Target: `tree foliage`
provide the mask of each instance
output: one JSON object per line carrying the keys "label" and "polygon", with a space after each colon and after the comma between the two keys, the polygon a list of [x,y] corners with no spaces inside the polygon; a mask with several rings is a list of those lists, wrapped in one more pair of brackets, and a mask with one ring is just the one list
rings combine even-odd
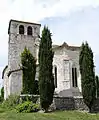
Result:
{"label": "tree foliage", "polygon": [[96,96],[99,97],[99,78],[96,74]]}
{"label": "tree foliage", "polygon": [[82,43],[79,59],[79,63],[80,67],[81,78],[82,92],[83,98],[85,103],[88,107],[91,112],[91,110],[92,106],[94,102],[96,94],[94,93],[96,93],[95,80],[94,64],[93,57],[93,53],[87,42],[85,43],[86,44]]}
{"label": "tree foliage", "polygon": [[2,87],[1,90],[0,101],[1,102],[3,102],[4,98],[4,87]]}
{"label": "tree foliage", "polygon": [[1,96],[4,100],[4,87],[2,87],[1,90]]}
{"label": "tree foliage", "polygon": [[39,84],[38,80],[35,80],[34,87],[34,93],[35,95],[39,95],[39,87],[38,82]]}
{"label": "tree foliage", "polygon": [[36,67],[36,60],[35,59],[28,49],[25,47],[24,51],[21,53],[21,60],[23,72],[23,86],[22,93],[27,94],[34,94],[35,92],[35,88],[34,84],[35,86],[35,81]]}
{"label": "tree foliage", "polygon": [[41,107],[46,110],[48,110],[48,108],[51,104],[53,100],[54,86],[54,79],[52,71],[53,67],[52,65],[53,59],[53,54],[54,56],[52,49],[52,42],[50,30],[49,31],[48,27],[44,26],[44,28],[42,32],[42,35],[39,48],[39,83],[40,95],[40,99]]}

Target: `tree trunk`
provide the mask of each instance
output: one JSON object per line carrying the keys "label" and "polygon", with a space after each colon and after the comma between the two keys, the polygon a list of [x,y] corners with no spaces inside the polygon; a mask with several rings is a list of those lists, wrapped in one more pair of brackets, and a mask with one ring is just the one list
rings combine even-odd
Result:
{"label": "tree trunk", "polygon": [[89,107],[89,113],[92,113],[93,112],[92,107]]}
{"label": "tree trunk", "polygon": [[48,113],[48,108],[46,108],[44,113]]}

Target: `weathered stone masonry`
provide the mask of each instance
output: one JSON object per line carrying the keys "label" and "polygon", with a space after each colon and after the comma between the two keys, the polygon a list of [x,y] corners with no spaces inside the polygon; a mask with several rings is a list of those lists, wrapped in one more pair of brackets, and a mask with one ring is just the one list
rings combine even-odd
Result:
{"label": "weathered stone masonry", "polygon": [[[13,20],[12,19],[9,23],[8,34],[9,34],[8,49],[8,68],[6,70],[3,79],[4,77],[4,86],[5,96],[4,94],[5,100],[8,96],[9,95],[14,93],[15,94],[20,94],[20,93],[22,89],[22,71],[20,69],[21,64],[21,60],[20,56],[26,46],[29,50],[30,50],[34,57],[36,57],[38,53],[37,54],[39,39],[38,35],[39,37],[40,33],[40,26],[42,25],[38,24],[25,22]],[[23,34],[19,34],[19,27],[22,26],[24,27],[24,32]],[[27,31],[29,26],[32,27],[32,35],[28,35],[27,32],[29,31]],[[8,76],[9,72],[10,72],[12,73]],[[15,71],[18,70],[20,71]],[[10,71],[14,71],[12,72]]]}
{"label": "weathered stone masonry", "polygon": [[[41,25],[40,24],[25,22],[24,21],[10,20],[9,25],[8,32],[9,36],[8,45],[8,67],[7,67],[4,69],[2,78],[4,79],[4,92],[5,92],[4,96],[5,100],[10,94],[20,94],[22,89],[22,70],[20,69],[21,65],[21,61],[20,56],[26,46],[37,60],[37,63],[39,67],[38,58],[39,43],[40,29]],[[81,96],[81,79],[79,68],[79,55],[80,47],[74,46],[70,46],[66,43],[65,42],[61,45],[53,45],[54,56],[53,61],[53,69],[55,86],[56,86],[55,90],[55,94],[56,94],[61,97],[68,97]],[[38,78],[38,72],[36,74],[36,81]],[[38,71],[38,67],[37,70]]]}

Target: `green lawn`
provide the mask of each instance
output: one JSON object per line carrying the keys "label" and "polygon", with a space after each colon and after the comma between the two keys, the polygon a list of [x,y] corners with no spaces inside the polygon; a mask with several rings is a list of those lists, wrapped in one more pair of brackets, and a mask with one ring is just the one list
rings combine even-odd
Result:
{"label": "green lawn", "polygon": [[50,113],[17,113],[14,111],[6,111],[2,109],[0,109],[0,120],[99,120],[99,114],[91,114],[82,112],[74,111],[58,111]]}

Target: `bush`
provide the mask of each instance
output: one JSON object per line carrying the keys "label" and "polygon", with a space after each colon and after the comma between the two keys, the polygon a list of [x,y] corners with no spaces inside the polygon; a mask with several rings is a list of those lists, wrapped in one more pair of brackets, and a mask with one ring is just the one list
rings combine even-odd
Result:
{"label": "bush", "polygon": [[2,87],[1,90],[0,102],[2,103],[4,99],[4,87]]}
{"label": "bush", "polygon": [[19,101],[19,96],[15,95],[10,95],[7,99],[3,101],[2,106],[3,107],[7,109],[12,109],[16,107],[18,105]]}
{"label": "bush", "polygon": [[22,94],[20,98],[22,99],[20,99],[22,104],[23,102],[28,101],[33,101],[31,102],[36,103],[39,97],[38,95],[33,96],[35,95],[23,95],[22,97]]}
{"label": "bush", "polygon": [[1,96],[3,100],[4,98],[4,87],[2,87],[1,90]]}
{"label": "bush", "polygon": [[39,104],[36,104],[29,101],[27,101],[23,103],[18,105],[17,107],[16,105],[16,110],[18,113],[21,112],[27,113],[34,112],[38,112],[36,111],[40,110],[40,108]]}
{"label": "bush", "polygon": [[4,99],[1,95],[0,98],[0,103],[2,103]]}
{"label": "bush", "polygon": [[0,97],[0,102],[1,104],[3,100],[1,96]]}

